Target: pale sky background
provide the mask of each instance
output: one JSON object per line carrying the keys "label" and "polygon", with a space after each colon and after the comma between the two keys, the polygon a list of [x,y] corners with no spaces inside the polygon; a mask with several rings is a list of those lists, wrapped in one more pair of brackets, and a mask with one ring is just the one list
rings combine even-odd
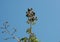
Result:
{"label": "pale sky background", "polygon": [[[3,22],[7,20],[8,22],[9,20],[10,28],[9,29],[13,28],[11,27],[16,27],[18,31],[17,31],[16,35],[21,38],[29,35],[25,32],[28,27],[29,29],[29,26],[26,22],[27,19],[25,15],[26,15],[26,13],[27,9],[32,7],[33,8],[35,12],[37,17],[38,17],[38,19],[37,23],[33,26],[33,31],[36,35],[39,40],[41,40],[41,42],[59,42],[60,40],[60,0],[0,0],[0,26],[2,26]],[[1,35],[3,34],[0,34],[0,42],[18,42],[16,40],[10,39],[6,41],[2,39],[1,38],[9,36],[11,37],[11,36],[7,34]],[[1,32],[1,29],[0,31]]]}

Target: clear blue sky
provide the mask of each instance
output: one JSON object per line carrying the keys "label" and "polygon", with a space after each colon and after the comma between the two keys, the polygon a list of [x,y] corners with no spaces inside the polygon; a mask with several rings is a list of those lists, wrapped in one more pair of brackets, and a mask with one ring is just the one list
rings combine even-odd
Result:
{"label": "clear blue sky", "polygon": [[[26,22],[27,19],[25,15],[26,15],[26,11],[28,7],[29,8],[32,7],[36,13],[37,18],[38,16],[38,21],[37,22],[33,27],[33,31],[36,35],[38,38],[39,40],[40,38],[41,42],[59,42],[60,40],[60,0],[0,0],[0,26],[1,26],[3,22],[7,20],[8,22],[9,20],[9,25],[10,23],[11,27],[16,27],[18,31],[18,33],[16,34],[18,37],[22,37],[27,36],[29,35],[25,32],[26,30],[29,26]],[[3,36],[0,34],[0,42],[16,42],[18,41],[14,40],[11,39],[7,41],[2,40],[4,39],[1,39],[1,37],[4,37],[7,35],[3,35]]]}

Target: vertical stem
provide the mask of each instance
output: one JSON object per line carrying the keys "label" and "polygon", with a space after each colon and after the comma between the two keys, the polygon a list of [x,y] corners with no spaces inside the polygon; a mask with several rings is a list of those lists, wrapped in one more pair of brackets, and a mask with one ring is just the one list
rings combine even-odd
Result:
{"label": "vertical stem", "polygon": [[32,22],[30,22],[30,28],[32,34]]}
{"label": "vertical stem", "polygon": [[30,21],[30,28],[32,28],[32,23]]}

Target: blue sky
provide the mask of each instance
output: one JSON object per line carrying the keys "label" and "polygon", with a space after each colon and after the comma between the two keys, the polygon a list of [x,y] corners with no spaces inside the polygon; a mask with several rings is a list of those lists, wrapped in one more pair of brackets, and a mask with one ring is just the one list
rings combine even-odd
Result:
{"label": "blue sky", "polygon": [[[59,42],[60,40],[60,0],[0,0],[0,26],[1,26],[3,22],[7,20],[8,22],[9,20],[9,25],[10,23],[11,27],[16,27],[18,31],[16,35],[19,37],[22,37],[27,36],[29,35],[25,32],[28,27],[29,29],[29,26],[26,22],[27,19],[25,15],[26,15],[26,13],[27,9],[32,7],[33,8],[35,12],[37,17],[38,17],[38,21],[37,22],[33,27],[33,31],[36,35],[39,40],[41,40],[41,42]],[[15,40],[11,39],[7,41],[5,41],[2,39],[1,38],[2,37],[6,36],[4,35],[2,36],[0,33],[0,40],[2,42],[18,42]],[[10,28],[9,27],[9,29],[10,29]]]}

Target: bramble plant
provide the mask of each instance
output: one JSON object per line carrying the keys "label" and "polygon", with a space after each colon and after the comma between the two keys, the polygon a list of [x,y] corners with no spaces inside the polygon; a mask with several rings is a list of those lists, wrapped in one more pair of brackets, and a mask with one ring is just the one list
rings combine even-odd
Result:
{"label": "bramble plant", "polygon": [[17,40],[19,42],[39,42],[39,41],[36,36],[32,31],[32,24],[33,26],[36,22],[37,20],[37,16],[36,18],[35,13],[32,8],[28,8],[27,13],[26,11],[27,22],[30,26],[26,31],[27,34],[28,32],[29,36],[29,37],[18,38],[14,33],[17,31],[16,28],[12,28],[15,30],[11,33],[8,29],[9,25],[8,21],[7,21],[3,23],[3,27],[0,27],[0,29],[3,29],[2,34],[5,33],[7,33],[11,35],[13,37],[9,38],[4,38],[4,40],[7,40],[12,38]]}

